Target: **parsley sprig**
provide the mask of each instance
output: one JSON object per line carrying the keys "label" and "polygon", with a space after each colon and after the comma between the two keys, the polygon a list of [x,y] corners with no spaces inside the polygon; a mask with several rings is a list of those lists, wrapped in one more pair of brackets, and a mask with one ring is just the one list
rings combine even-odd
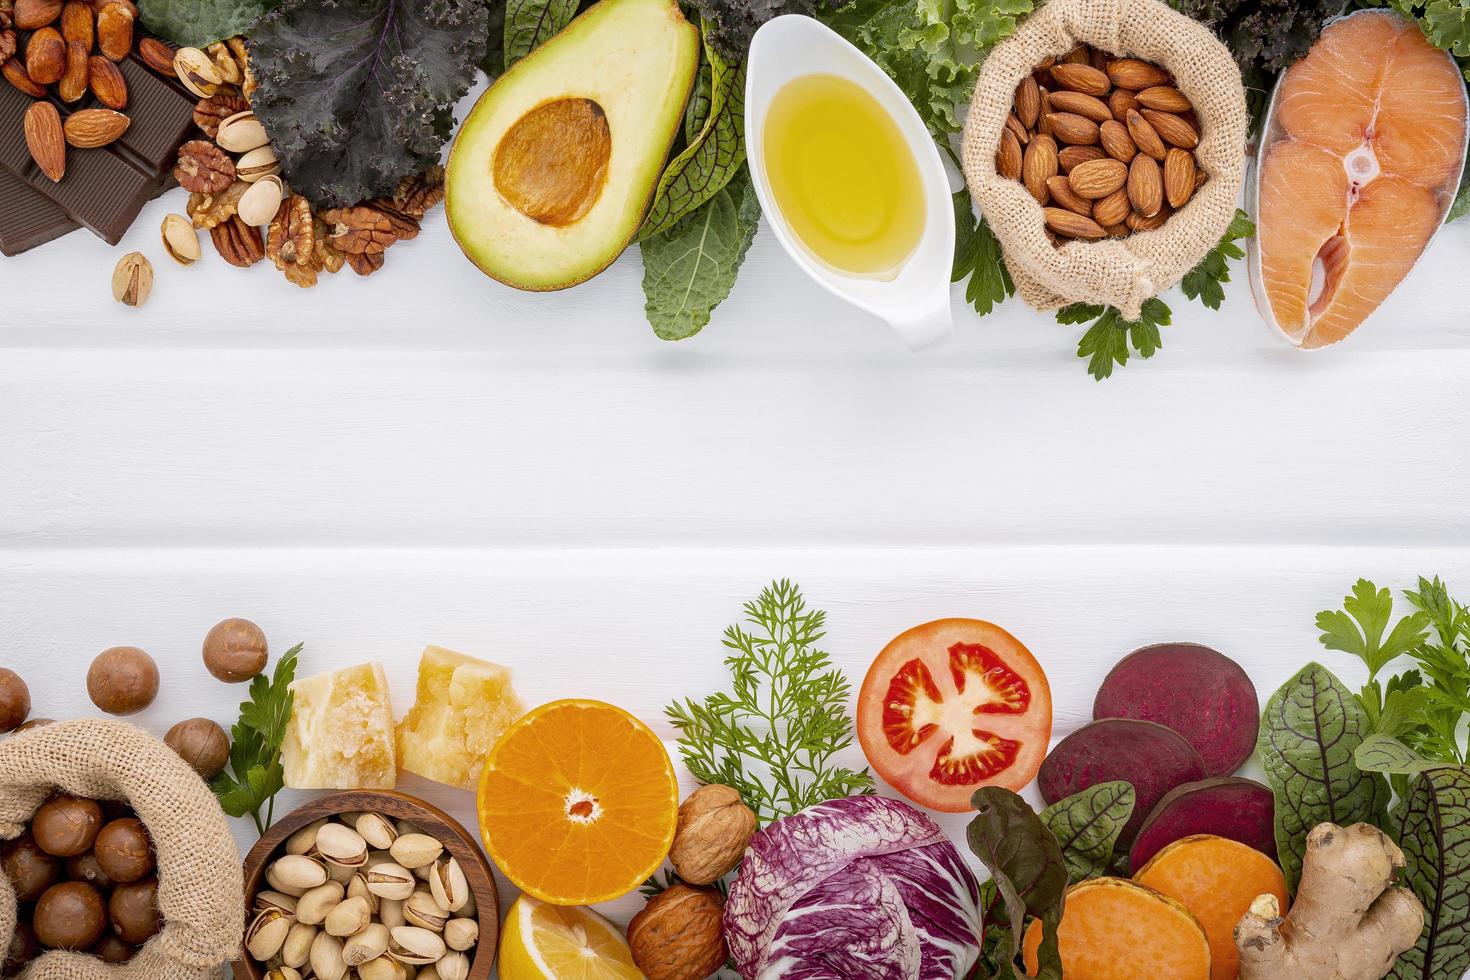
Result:
{"label": "parsley sprig", "polygon": [[[294,705],[294,693],[290,688],[303,644],[298,644],[280,658],[269,680],[263,672],[252,680],[248,699],[241,704],[239,720],[233,727],[228,771],[216,776],[210,785],[222,808],[231,817],[250,816],[261,835],[273,822],[274,797],[284,786],[281,747]],[[265,816],[260,815],[262,806],[266,808]]]}
{"label": "parsley sprig", "polygon": [[1078,357],[1088,358],[1088,372],[1097,382],[1112,376],[1114,366],[1127,366],[1132,351],[1147,360],[1162,347],[1161,327],[1172,323],[1172,310],[1161,300],[1154,296],[1141,305],[1141,318],[1136,321],[1127,320],[1116,307],[1076,303],[1058,309],[1056,317],[1059,324],[1092,323],[1078,343]]}
{"label": "parsley sprig", "polygon": [[679,733],[678,745],[687,769],[703,783],[722,783],[737,790],[763,823],[776,820],[822,801],[872,791],[874,781],[866,769],[859,771],[839,766],[834,757],[852,744],[853,732],[847,709],[851,688],[844,675],[816,645],[824,636],[825,612],[808,609],[798,587],[785,579],[766,588],[755,601],[745,603],[746,624],[728,627],[723,643],[731,651],[724,661],[732,674],[732,690],[668,705],[666,714]]}
{"label": "parsley sprig", "polygon": [[1014,283],[1002,259],[1001,247],[985,219],[975,216],[968,191],[963,188],[952,196],[957,230],[951,282],[958,283],[968,279],[965,292],[967,300],[982,317],[1015,293]]}
{"label": "parsley sprig", "polygon": [[1201,303],[1212,310],[1218,310],[1222,304],[1225,296],[1223,284],[1231,281],[1228,262],[1244,258],[1245,251],[1237,242],[1254,236],[1256,229],[1245,212],[1238,209],[1221,240],[1181,281],[1181,290],[1190,299],[1198,298]]}

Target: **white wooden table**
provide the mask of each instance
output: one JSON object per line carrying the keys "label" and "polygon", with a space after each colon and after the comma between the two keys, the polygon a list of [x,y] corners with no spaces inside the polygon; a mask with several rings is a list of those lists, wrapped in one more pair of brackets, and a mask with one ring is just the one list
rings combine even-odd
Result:
{"label": "white wooden table", "polygon": [[[385,271],[365,281],[345,272],[303,292],[266,267],[242,273],[212,257],[187,270],[163,259],[155,232],[164,213],[184,207],[178,191],[151,205],[118,250],[81,233],[0,265],[0,661],[28,678],[38,716],[93,715],[82,681],[91,657],[114,643],[142,645],[164,668],[163,694],[137,721],[156,732],[192,714],[230,723],[244,688],[219,685],[202,670],[198,644],[216,619],[242,614],[263,624],[276,652],[305,640],[303,674],[374,659],[386,663],[399,713],[409,706],[420,648],[434,642],[511,665],[527,702],[586,695],[625,705],[667,735],[661,706],[723,685],[721,631],[772,577],[793,576],[829,618],[828,649],[856,682],[883,643],[909,625],[946,614],[990,618],[1012,629],[1046,664],[1056,693],[1058,738],[1087,720],[1096,684],[1115,659],[1145,642],[1183,638],[1213,644],[1245,663],[1265,695],[1320,650],[1311,620],[1363,574],[1397,587],[1435,571],[1470,593],[1470,224],[1450,228],[1371,325],[1339,349],[1308,356],[1281,344],[1258,320],[1241,272],[1220,314],[1176,297],[1163,352],[1097,385],[1073,354],[1078,332],[1013,304],[981,321],[956,298],[959,333],[949,344],[913,357],[881,325],[845,308],[802,277],[763,232],[731,297],[702,336],[676,345],[657,341],[644,323],[636,251],[590,284],[558,295],[520,294],[480,276],[459,254],[437,210],[418,239],[391,249]],[[158,264],[154,296],[141,312],[119,308],[108,293],[115,258],[137,247]],[[407,785],[473,823],[469,796],[414,780]],[[1358,672],[1336,655],[1327,661],[1352,679]]]}

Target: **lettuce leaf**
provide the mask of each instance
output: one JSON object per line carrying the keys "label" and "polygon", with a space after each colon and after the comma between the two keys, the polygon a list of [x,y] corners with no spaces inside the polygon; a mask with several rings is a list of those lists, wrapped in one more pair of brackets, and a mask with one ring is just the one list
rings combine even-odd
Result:
{"label": "lettuce leaf", "polygon": [[453,106],[467,92],[486,47],[489,13],[482,0],[429,0],[411,5],[389,0],[285,0],[278,10],[264,17],[250,35],[250,54],[259,85],[252,106],[272,136],[285,179],[319,208],[347,205],[392,192],[401,178],[436,164],[454,126]]}
{"label": "lettuce leaf", "polygon": [[215,42],[242,34],[264,14],[276,5],[276,0],[212,0],[206,3],[195,0],[137,0],[138,12],[143,25],[153,32],[177,45],[202,48]]}

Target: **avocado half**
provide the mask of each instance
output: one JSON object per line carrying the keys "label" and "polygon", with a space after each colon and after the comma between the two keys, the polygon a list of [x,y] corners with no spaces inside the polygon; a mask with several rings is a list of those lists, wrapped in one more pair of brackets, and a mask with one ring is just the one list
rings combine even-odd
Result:
{"label": "avocado half", "polygon": [[633,239],[648,208],[682,119],[698,68],[699,30],[686,20],[675,0],[601,0],[505,73],[479,99],[457,135],[446,171],[446,211],[452,232],[463,251],[486,274],[506,284],[526,290],[556,290],[584,282],[610,265]]}

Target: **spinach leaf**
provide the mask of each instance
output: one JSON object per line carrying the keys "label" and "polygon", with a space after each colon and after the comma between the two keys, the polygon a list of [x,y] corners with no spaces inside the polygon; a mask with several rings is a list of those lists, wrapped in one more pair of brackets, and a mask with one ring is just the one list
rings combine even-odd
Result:
{"label": "spinach leaf", "polygon": [[[693,113],[704,117],[698,133],[690,139],[686,148],[669,162],[660,178],[653,200],[639,233],[640,240],[664,231],[709,200],[732,179],[745,161],[744,113],[745,65],[728,61],[711,45],[707,29],[705,35],[705,57],[710,67],[707,109],[695,103]],[[696,85],[703,85],[705,77],[702,71]]]}
{"label": "spinach leaf", "polygon": [[1458,766],[1431,768],[1417,777],[1399,812],[1399,843],[1408,861],[1404,879],[1428,910],[1428,926],[1415,947],[1398,957],[1390,976],[1396,980],[1435,980],[1446,977],[1461,977],[1470,966],[1470,771]]}
{"label": "spinach leaf", "polygon": [[213,0],[207,3],[196,0],[137,0],[138,12],[143,26],[177,45],[202,48],[212,43],[242,34],[264,14],[276,5],[276,0]]}
{"label": "spinach leaf", "polygon": [[1005,917],[993,915],[987,909],[985,929],[988,934],[992,927],[1008,930],[1009,934],[999,945],[995,958],[995,977],[1019,977],[1014,961],[1020,949],[1026,917],[1033,916],[1042,920],[1044,931],[1039,951],[1040,971],[1037,976],[1051,980],[1062,980],[1056,929],[1061,921],[1069,875],[1059,842],[1040,817],[1019,795],[996,786],[979,789],[971,799],[978,812],[967,828],[968,845],[988,870],[1005,908]]}
{"label": "spinach leaf", "polygon": [[505,5],[503,38],[504,68],[508,69],[516,62],[567,26],[577,13],[578,0],[507,0]]}
{"label": "spinach leaf", "polygon": [[673,227],[639,242],[644,266],[643,282],[647,317],[656,335],[665,340],[681,340],[697,334],[710,320],[711,311],[729,295],[758,225],[761,210],[749,174],[744,170],[697,210],[680,219]]}
{"label": "spinach leaf", "polygon": [[439,163],[440,149],[452,134],[454,105],[467,91],[486,46],[488,12],[482,0],[437,0],[433,3],[407,4],[391,0],[338,0],[332,3],[285,0],[278,10],[264,17],[250,35],[250,53],[259,84],[252,106],[271,134],[286,180],[320,208],[353,204],[371,197],[391,194],[401,178]]}
{"label": "spinach leaf", "polygon": [[1362,821],[1382,825],[1389,790],[1381,775],[1361,771],[1354,762],[1354,754],[1370,731],[1369,718],[1356,697],[1322,665],[1310,663],[1272,695],[1265,708],[1257,747],[1275,798],[1276,839],[1280,864],[1293,891],[1300,875],[1306,837],[1313,827],[1325,820],[1344,825]]}
{"label": "spinach leaf", "polygon": [[1129,782],[1119,780],[1096,784],[1078,793],[1058,801],[1041,812],[1041,820],[1056,838],[1068,870],[1069,882],[1073,883],[1107,873],[1117,838],[1131,816],[1135,805],[1135,790]]}

